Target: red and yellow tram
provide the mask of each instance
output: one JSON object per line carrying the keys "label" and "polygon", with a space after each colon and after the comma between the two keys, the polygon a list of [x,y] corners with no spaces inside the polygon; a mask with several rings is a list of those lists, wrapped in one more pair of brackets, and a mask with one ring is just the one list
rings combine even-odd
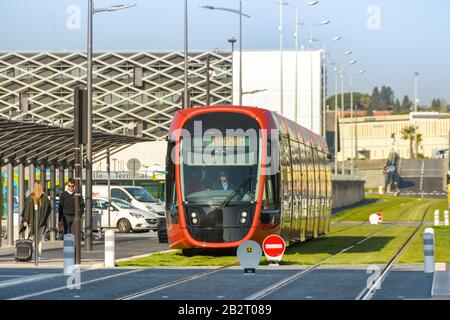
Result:
{"label": "red and yellow tram", "polygon": [[269,234],[280,234],[287,245],[315,238],[328,232],[331,213],[331,176],[327,146],[323,138],[274,112],[254,107],[224,106],[209,107],[200,107],[178,111],[174,117],[169,133],[166,166],[166,218],[168,242],[171,248],[185,249],[202,248],[233,248],[250,239],[261,243]]}

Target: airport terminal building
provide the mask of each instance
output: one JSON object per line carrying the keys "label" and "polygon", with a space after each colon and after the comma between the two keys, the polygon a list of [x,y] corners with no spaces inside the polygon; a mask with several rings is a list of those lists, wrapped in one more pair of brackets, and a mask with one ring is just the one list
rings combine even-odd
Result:
{"label": "airport terminal building", "polygon": [[[137,179],[146,180],[152,168],[163,168],[165,152],[164,141],[174,114],[183,104],[184,80],[184,56],[182,52],[98,52],[94,54],[93,79],[93,128],[109,133],[122,133],[145,137],[155,141],[150,147],[138,147],[127,149],[113,156],[112,171],[128,173],[127,161],[132,158],[139,159],[142,165]],[[49,52],[0,52],[0,116],[16,120],[28,119],[38,123],[55,124],[67,127],[73,126],[73,91],[76,86],[86,86],[86,54],[82,52],[53,53]],[[323,87],[322,62],[322,50],[297,52],[297,62],[294,51],[284,51],[283,76],[284,88],[283,115],[320,134]],[[218,105],[239,104],[239,73],[240,65],[239,52],[193,52],[189,54],[189,93],[191,106]],[[243,82],[243,105],[261,107],[280,112],[280,51],[244,51],[242,64]],[[106,168],[105,161],[94,164],[94,168],[100,178]],[[295,95],[295,78],[298,74],[298,91]],[[127,181],[132,178],[126,174],[120,176]],[[297,113],[295,111],[297,97]]]}

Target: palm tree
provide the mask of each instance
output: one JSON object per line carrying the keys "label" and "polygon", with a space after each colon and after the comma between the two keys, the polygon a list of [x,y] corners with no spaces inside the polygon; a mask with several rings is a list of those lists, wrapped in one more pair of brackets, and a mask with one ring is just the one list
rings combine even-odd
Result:
{"label": "palm tree", "polygon": [[[404,140],[409,140],[410,148],[410,157],[412,160],[413,156],[413,147],[415,136],[415,131],[416,127],[414,125],[410,125],[410,126],[403,128],[401,132],[403,141]],[[420,145],[422,141],[422,134],[418,133],[417,136],[417,144]]]}

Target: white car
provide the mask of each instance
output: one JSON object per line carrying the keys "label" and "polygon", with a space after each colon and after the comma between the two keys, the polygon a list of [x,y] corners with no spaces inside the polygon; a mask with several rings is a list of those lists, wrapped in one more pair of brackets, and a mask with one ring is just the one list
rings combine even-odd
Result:
{"label": "white car", "polygon": [[[146,190],[140,186],[111,186],[111,197],[121,199],[126,201],[130,203],[134,206],[140,209],[150,211],[148,212],[154,213],[161,217],[165,217],[165,208],[161,201],[156,199]],[[94,185],[93,188],[93,197],[108,197],[108,187],[103,185]]]}
{"label": "white car", "polygon": [[[111,198],[110,221],[111,227],[115,227],[118,228],[119,232],[126,233],[130,231],[137,232],[142,231],[157,230],[158,216],[155,214],[138,208],[126,201],[116,198]],[[97,197],[93,199],[93,207],[96,212],[101,214],[101,227],[106,229],[109,225],[108,212],[108,198]]]}

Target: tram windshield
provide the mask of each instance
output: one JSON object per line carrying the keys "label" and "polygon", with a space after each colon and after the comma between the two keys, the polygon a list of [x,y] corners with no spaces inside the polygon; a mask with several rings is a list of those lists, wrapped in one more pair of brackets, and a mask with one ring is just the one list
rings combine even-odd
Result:
{"label": "tram windshield", "polygon": [[255,120],[244,115],[232,113],[211,113],[198,116],[187,123],[185,127],[186,131],[181,143],[181,180],[183,201],[187,203],[226,206],[233,204],[247,203],[256,201],[259,178],[259,133],[258,126]]}

